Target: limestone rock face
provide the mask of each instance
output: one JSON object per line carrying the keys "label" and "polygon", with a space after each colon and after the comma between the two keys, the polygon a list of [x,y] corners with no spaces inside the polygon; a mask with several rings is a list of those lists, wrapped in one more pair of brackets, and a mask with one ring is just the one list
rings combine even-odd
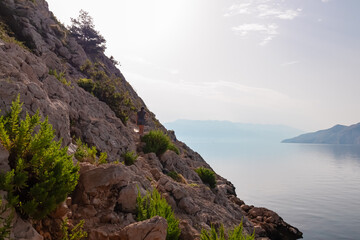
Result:
{"label": "limestone rock face", "polygon": [[[11,226],[10,239],[17,240],[43,240],[43,237],[37,232],[29,221],[25,220],[24,220],[15,212],[12,219]],[[13,209],[9,208],[4,211],[5,212],[0,212],[1,214],[0,215],[1,219],[6,219],[12,214],[12,210]],[[1,196],[3,206],[7,205],[6,196],[6,192],[0,190],[0,198]]]}
{"label": "limestone rock face", "polygon": [[295,227],[289,225],[276,213],[272,211],[265,208],[260,208],[246,205],[242,205],[241,208],[245,210],[246,214],[249,218],[254,224],[257,231],[259,235],[271,237],[269,238],[273,239],[295,239],[302,238],[302,233]]}
{"label": "limestone rock face", "polygon": [[115,160],[125,151],[135,149],[135,144],[130,140],[132,135],[131,129],[126,128],[107,105],[77,86],[74,79],[69,76],[68,80],[73,82],[72,88],[63,84],[53,76],[48,74],[49,70],[44,62],[44,60],[17,46],[12,44],[6,44],[0,47],[0,108],[5,112],[10,110],[11,103],[19,93],[21,101],[24,102],[23,112],[27,111],[33,115],[38,109],[43,116],[48,116],[50,122],[53,126],[59,139],[62,138],[64,145],[69,145],[71,141],[72,136],[80,137],[90,145],[96,146],[99,150],[107,152],[110,160]]}
{"label": "limestone rock face", "polygon": [[122,228],[135,222],[136,198],[139,191],[144,194],[146,193],[145,189],[152,189],[149,181],[144,177],[131,170],[131,168],[121,164],[105,164],[95,167],[88,163],[81,163],[81,173],[78,185],[74,193],[70,208],[72,212],[72,219],[77,220],[85,219],[86,227],[91,232],[93,236],[98,236],[100,233],[105,236],[109,236],[116,233]]}
{"label": "limestone rock face", "polygon": [[175,171],[180,174],[181,174],[187,179],[195,181],[201,181],[199,177],[195,171],[188,171],[189,163],[191,167],[196,167],[198,166],[190,161],[188,162],[187,160],[182,158],[174,152],[172,151],[167,151],[161,156],[160,161],[167,170],[171,171]]}
{"label": "limestone rock face", "polygon": [[19,240],[43,240],[43,236],[40,235],[33,227],[29,222],[23,220],[18,216],[16,216],[13,223],[12,232],[10,238],[10,239]]}
{"label": "limestone rock face", "polygon": [[126,227],[120,231],[118,235],[119,239],[126,240],[166,240],[167,223],[165,219],[157,216],[147,220],[131,224]]}
{"label": "limestone rock face", "polygon": [[[88,77],[81,71],[81,66],[88,60],[97,61],[107,76],[116,76],[118,84],[114,88],[124,90],[137,108],[145,105],[121,73],[103,53],[87,54],[56,20],[44,0],[29,1],[21,0],[0,0],[0,21],[10,28],[17,40],[23,41],[28,49],[22,47],[18,44],[6,42],[0,38],[0,107],[2,115],[10,110],[11,103],[20,93],[20,99],[24,103],[22,117],[27,112],[34,114],[38,109],[42,118],[47,116],[55,131],[57,139],[62,139],[63,146],[71,146],[70,152],[75,152],[73,137],[80,138],[90,146],[94,146],[99,150],[107,153],[109,162],[122,161],[124,152],[133,151],[139,155],[134,165],[126,166],[121,163],[111,163],[99,165],[93,165],[89,163],[80,163],[80,177],[78,185],[70,198],[66,201],[47,219],[37,225],[39,234],[28,223],[17,216],[13,234],[13,239],[58,239],[59,233],[52,234],[51,226],[58,226],[66,215],[73,226],[81,220],[85,220],[85,229],[89,234],[88,239],[100,240],[131,239],[165,239],[167,223],[163,218],[157,217],[141,222],[136,222],[136,198],[139,191],[141,195],[156,188],[173,208],[176,216],[180,219],[181,239],[198,239],[202,228],[209,229],[212,224],[218,226],[223,223],[226,228],[231,228],[243,221],[246,233],[252,233],[255,228],[258,237],[277,239],[278,235],[284,239],[295,239],[300,236],[295,228],[287,224],[275,213],[244,206],[244,202],[237,198],[234,186],[223,177],[216,175],[217,185],[213,190],[203,183],[195,171],[198,167],[211,168],[200,155],[178,140],[173,131],[167,131],[150,111],[146,131],[159,129],[168,135],[179,150],[180,154],[169,151],[158,157],[153,153],[143,154],[144,143],[140,143],[139,137],[134,131],[136,115],[134,111],[129,113],[129,119],[125,125],[106,104],[76,85],[79,79]],[[7,161],[8,152],[0,147],[0,171],[10,171]],[[49,73],[50,69],[63,73],[70,86],[66,85]],[[181,180],[177,182],[167,175],[173,171],[180,175]]]}

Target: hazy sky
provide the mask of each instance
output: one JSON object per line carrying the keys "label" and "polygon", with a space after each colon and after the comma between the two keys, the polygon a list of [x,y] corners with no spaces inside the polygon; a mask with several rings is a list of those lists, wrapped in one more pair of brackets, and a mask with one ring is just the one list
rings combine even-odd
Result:
{"label": "hazy sky", "polygon": [[126,78],[162,123],[178,119],[213,120],[227,120],[246,123],[283,124],[307,131],[327,128],[337,124],[351,125],[360,121],[360,112],[358,108],[360,101],[360,0],[157,0],[106,0],[102,1],[86,0],[48,0],[50,10],[66,25],[70,25],[70,17],[77,18],[80,9],[87,10],[94,19],[95,27],[107,40],[107,56],[113,55],[121,64],[120,69]]}

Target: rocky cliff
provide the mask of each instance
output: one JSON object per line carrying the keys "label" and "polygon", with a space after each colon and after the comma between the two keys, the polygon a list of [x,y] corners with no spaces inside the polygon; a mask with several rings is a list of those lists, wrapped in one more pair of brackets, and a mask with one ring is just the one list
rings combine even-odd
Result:
{"label": "rocky cliff", "polygon": [[303,134],[296,137],[290,139],[286,139],[281,142],[286,143],[304,143],[327,144],[360,144],[360,123],[349,126],[340,125],[336,125],[333,127],[328,129],[322,130],[315,132]]}
{"label": "rocky cliff", "polygon": [[[246,232],[251,233],[255,230],[257,239],[299,239],[302,235],[300,231],[284,222],[277,214],[269,210],[246,205],[236,195],[234,186],[223,177],[216,175],[217,186],[212,189],[205,185],[194,170],[200,166],[211,168],[198,154],[176,139],[174,132],[166,130],[150,111],[146,130],[159,129],[168,135],[180,151],[179,155],[169,150],[159,157],[153,153],[144,154],[138,136],[133,130],[135,126],[135,109],[146,106],[111,60],[102,53],[88,53],[69,35],[68,30],[57,21],[44,0],[0,0],[0,104],[1,114],[6,114],[10,109],[11,103],[19,93],[24,111],[33,114],[38,110],[43,117],[47,116],[56,131],[57,138],[62,140],[64,146],[68,146],[71,154],[76,147],[74,139],[79,138],[89,145],[107,153],[109,163],[100,165],[80,162],[80,179],[75,191],[52,215],[41,221],[22,219],[19,214],[13,219],[12,239],[60,239],[59,227],[63,218],[67,216],[74,225],[84,218],[85,229],[89,234],[88,239],[165,239],[167,223],[163,218],[157,217],[141,222],[136,222],[136,197],[139,190],[142,194],[156,188],[173,208],[176,216],[180,219],[181,239],[197,239],[202,228],[209,229],[211,224],[218,226],[223,223],[226,228],[231,228],[243,221]],[[111,82],[111,89],[122,96],[126,96],[126,103],[117,109],[78,86],[79,79],[87,79],[95,70],[103,76],[98,81]],[[135,151],[139,156],[133,166],[112,163],[122,159],[122,154],[129,151]],[[0,146],[0,159],[1,171],[9,170],[7,159],[9,154]],[[164,173],[175,171],[183,176],[184,180],[178,183]],[[124,111],[129,119],[125,121],[118,115]]]}

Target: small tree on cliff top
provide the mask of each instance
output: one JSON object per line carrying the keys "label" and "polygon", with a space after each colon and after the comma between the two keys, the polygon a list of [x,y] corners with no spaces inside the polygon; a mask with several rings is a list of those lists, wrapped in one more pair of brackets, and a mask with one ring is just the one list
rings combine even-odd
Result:
{"label": "small tree on cliff top", "polygon": [[77,42],[84,48],[85,52],[90,53],[104,52],[106,48],[105,43],[107,42],[104,38],[99,32],[94,29],[93,18],[89,14],[89,13],[83,10],[80,10],[79,15],[77,19],[71,18],[72,25],[69,28],[71,35],[76,38]]}

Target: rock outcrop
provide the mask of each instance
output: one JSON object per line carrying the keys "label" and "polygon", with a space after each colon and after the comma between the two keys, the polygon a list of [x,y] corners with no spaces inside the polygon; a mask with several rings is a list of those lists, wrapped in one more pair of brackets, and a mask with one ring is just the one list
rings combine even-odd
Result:
{"label": "rock outcrop", "polygon": [[157,216],[147,220],[131,224],[122,229],[117,235],[118,239],[129,240],[165,240],[166,238],[167,223],[165,219]]}
{"label": "rock outcrop", "polygon": [[[141,194],[156,188],[173,208],[176,216],[180,219],[181,239],[198,239],[201,229],[209,229],[211,225],[219,226],[224,223],[225,228],[231,228],[243,221],[246,232],[250,234],[255,230],[258,238],[285,239],[296,239],[301,237],[301,233],[286,223],[275,213],[269,210],[258,211],[256,207],[247,211],[243,209],[244,204],[236,195],[234,186],[223,177],[216,175],[217,185],[213,190],[203,183],[194,169],[202,166],[212,169],[202,157],[176,138],[174,132],[168,131],[157,121],[154,114],[149,112],[151,116],[146,130],[159,129],[167,133],[180,151],[179,155],[169,150],[160,157],[152,153],[144,154],[137,134],[133,131],[135,124],[135,111],[129,113],[129,119],[125,125],[116,115],[108,105],[78,86],[77,79],[89,77],[80,68],[88,61],[100,63],[101,69],[107,76],[115,76],[117,80],[116,90],[125,92],[136,108],[145,105],[121,73],[103,53],[93,54],[86,53],[83,49],[68,33],[48,9],[47,3],[43,0],[0,0],[0,22],[10,30],[6,34],[18,40],[8,41],[0,38],[0,115],[5,114],[10,108],[11,103],[19,93],[23,104],[23,116],[26,111],[33,115],[38,109],[43,117],[47,116],[56,131],[57,138],[63,140],[63,145],[68,146],[74,144],[73,137],[80,138],[89,145],[108,154],[108,164],[96,165],[81,163],[79,183],[75,191],[53,214],[43,221],[25,222],[17,216],[15,220],[13,239],[59,239],[59,227],[64,218],[68,218],[70,224],[75,225],[81,220],[85,219],[85,229],[89,234],[87,239],[165,239],[167,223],[163,218],[157,217],[141,222],[136,222],[136,198],[139,190]],[[139,156],[133,166],[127,166],[115,162],[122,159],[122,154],[129,151],[135,151]],[[9,170],[6,151],[0,150],[0,166],[3,171]],[[50,70],[56,70],[63,73],[70,86],[58,80],[56,76],[49,74]],[[182,176],[182,180],[178,182],[169,177],[166,173],[174,170]],[[25,46],[16,41],[24,41]]]}

